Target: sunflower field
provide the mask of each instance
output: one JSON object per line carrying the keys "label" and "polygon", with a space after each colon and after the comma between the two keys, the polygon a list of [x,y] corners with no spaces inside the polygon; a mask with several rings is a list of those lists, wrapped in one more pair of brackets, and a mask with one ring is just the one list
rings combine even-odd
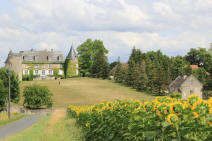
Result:
{"label": "sunflower field", "polygon": [[212,97],[207,100],[203,100],[196,95],[192,95],[186,100],[178,100],[174,98],[166,97],[158,97],[154,100],[150,102],[142,102],[139,100],[118,100],[114,102],[103,102],[90,106],[69,106],[67,110],[69,116],[76,118],[77,124],[81,127],[84,137],[86,141],[144,141],[148,140],[163,141],[203,141],[212,140]]}

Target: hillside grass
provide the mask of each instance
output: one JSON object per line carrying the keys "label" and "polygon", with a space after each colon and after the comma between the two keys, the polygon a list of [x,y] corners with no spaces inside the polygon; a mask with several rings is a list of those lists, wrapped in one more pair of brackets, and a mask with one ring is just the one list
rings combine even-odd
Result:
{"label": "hillside grass", "polygon": [[[131,99],[148,100],[152,100],[155,98],[154,97],[145,93],[139,92],[129,87],[126,87],[114,82],[110,80],[103,80],[91,78],[70,78],[72,79],[54,80],[30,81],[25,81],[21,83],[21,93],[23,93],[23,87],[27,85],[36,84],[47,86],[53,94],[53,98],[54,102],[53,108],[63,107],[67,107],[69,105],[88,105],[98,103],[103,100],[104,101],[122,99]],[[23,101],[23,96],[21,99],[21,104]],[[59,82],[60,80],[60,84],[59,86]]]}
{"label": "hillside grass", "polygon": [[68,119],[66,115],[66,110],[64,109],[59,109],[61,110],[57,110],[51,115],[47,115],[45,116],[31,127],[20,133],[11,136],[1,141],[83,141],[81,132],[79,128],[77,128],[75,123],[75,119]]}

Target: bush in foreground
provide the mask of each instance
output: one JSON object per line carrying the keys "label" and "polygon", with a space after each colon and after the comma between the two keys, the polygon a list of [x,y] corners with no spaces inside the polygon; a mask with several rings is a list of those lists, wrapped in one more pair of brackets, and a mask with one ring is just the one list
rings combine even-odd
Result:
{"label": "bush in foreground", "polygon": [[183,100],[178,100],[174,98],[166,97],[157,97],[154,101],[150,102],[142,102],[138,100],[132,101],[132,100],[109,102],[103,102],[89,107],[89,106],[80,107],[76,106],[69,106],[68,111],[69,115],[76,118],[77,124],[81,126],[86,140],[89,141],[126,141],[159,140],[171,141],[172,140],[180,141],[181,140],[194,140],[198,141],[211,139],[212,131],[212,98],[206,101],[200,98],[195,95],[191,95],[187,101]]}
{"label": "bush in foreground", "polygon": [[52,107],[53,102],[52,99],[52,94],[49,90],[48,87],[44,86],[35,85],[35,84],[31,86],[25,86],[24,89],[23,94],[24,92],[24,106],[28,108],[34,109],[43,107],[44,106],[48,107]]}

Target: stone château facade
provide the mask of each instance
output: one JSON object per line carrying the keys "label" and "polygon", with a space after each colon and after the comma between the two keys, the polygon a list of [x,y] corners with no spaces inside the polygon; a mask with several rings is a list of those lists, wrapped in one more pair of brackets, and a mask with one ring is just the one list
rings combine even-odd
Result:
{"label": "stone ch\u00e2teau facade", "polygon": [[179,76],[169,85],[170,93],[181,93],[182,95],[182,99],[187,99],[189,95],[194,94],[195,94],[202,98],[202,93],[203,85],[197,78],[192,75],[188,76]]}
{"label": "stone ch\u00e2teau facade", "polygon": [[77,55],[72,45],[71,48],[66,58],[64,58],[63,54],[59,51],[55,51],[53,50],[49,51],[45,50],[37,51],[32,49],[28,51],[21,51],[18,53],[13,53],[11,50],[9,53],[5,63],[5,67],[9,68],[9,67],[13,70],[18,74],[20,80],[22,80],[23,76],[28,76],[30,75],[37,76],[33,79],[53,79],[56,77],[62,77],[64,74],[64,64],[67,59],[72,63],[68,66],[66,70],[68,74],[73,74],[69,77],[78,75],[78,60]]}

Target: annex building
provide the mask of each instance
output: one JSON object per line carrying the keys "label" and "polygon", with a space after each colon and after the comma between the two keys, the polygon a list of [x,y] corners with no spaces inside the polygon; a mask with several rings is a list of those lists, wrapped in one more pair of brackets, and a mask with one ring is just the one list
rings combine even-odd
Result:
{"label": "annex building", "polygon": [[[65,74],[68,74],[68,77],[76,76],[79,74],[78,69],[78,58],[73,46],[71,46],[70,50],[66,58],[65,59],[61,51],[54,51],[53,49],[49,51],[47,50],[42,50],[38,51],[32,49],[28,51],[21,51],[18,53],[14,53],[10,51],[7,58],[5,62],[5,68],[9,68],[18,74],[20,80],[33,76],[33,80],[54,79],[57,77],[64,77]],[[64,65],[66,61],[66,68],[64,68]]]}

